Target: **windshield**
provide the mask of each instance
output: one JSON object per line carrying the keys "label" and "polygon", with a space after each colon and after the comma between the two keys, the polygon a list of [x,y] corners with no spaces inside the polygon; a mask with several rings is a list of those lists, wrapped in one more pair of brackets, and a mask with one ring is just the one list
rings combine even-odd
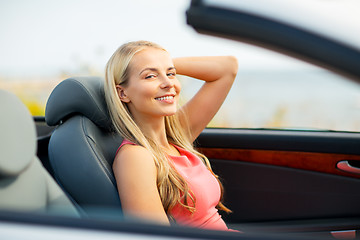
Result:
{"label": "windshield", "polygon": [[355,0],[345,0],[341,1],[337,0],[333,1],[305,0],[301,1],[295,0],[242,0],[244,1],[228,0],[221,1],[213,0],[204,0],[205,5],[223,8],[233,10],[246,11],[250,13],[259,15],[305,29],[312,32],[346,43],[360,50],[360,37],[358,33],[360,32],[360,21],[358,17],[359,1]]}

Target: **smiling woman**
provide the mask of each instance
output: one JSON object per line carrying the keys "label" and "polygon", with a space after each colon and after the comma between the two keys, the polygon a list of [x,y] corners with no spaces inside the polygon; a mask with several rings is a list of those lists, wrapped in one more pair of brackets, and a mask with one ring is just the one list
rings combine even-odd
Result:
{"label": "smiling woman", "polygon": [[[206,157],[195,150],[192,144],[219,109],[231,87],[237,73],[237,63],[234,57],[189,57],[172,59],[167,51],[158,45],[148,41],[137,41],[122,45],[113,55],[107,63],[105,83],[105,96],[114,127],[125,139],[119,148],[113,164],[113,169],[117,184],[123,211],[128,216],[134,216],[165,224],[172,222],[195,227],[223,230],[229,230],[216,209],[231,212],[221,202],[221,184],[216,175],[212,172],[209,161]],[[176,77],[177,73],[204,80],[204,85],[187,104],[178,109],[178,97],[181,89],[180,84]]]}

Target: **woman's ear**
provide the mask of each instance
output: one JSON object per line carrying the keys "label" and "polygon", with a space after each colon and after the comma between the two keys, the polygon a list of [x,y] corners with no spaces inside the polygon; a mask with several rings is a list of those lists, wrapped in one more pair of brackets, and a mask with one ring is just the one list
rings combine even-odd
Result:
{"label": "woman's ear", "polygon": [[116,89],[119,97],[122,102],[126,102],[126,103],[130,102],[130,99],[127,97],[125,89],[121,86],[120,85],[116,85]]}

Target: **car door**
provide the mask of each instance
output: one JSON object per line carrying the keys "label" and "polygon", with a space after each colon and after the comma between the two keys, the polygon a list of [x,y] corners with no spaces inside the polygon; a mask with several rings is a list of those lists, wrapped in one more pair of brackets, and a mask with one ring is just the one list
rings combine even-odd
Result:
{"label": "car door", "polygon": [[[225,203],[234,213],[223,216],[228,223],[238,224],[237,228],[259,228],[268,231],[326,231],[358,229],[360,212],[359,203],[360,195],[358,190],[360,186],[359,174],[350,172],[360,161],[358,145],[360,135],[356,133],[312,132],[304,131],[227,129],[206,129],[198,139],[199,148],[211,161],[214,171],[219,175],[223,182],[225,191]],[[341,170],[340,162],[349,165],[348,169]]]}
{"label": "car door", "polygon": [[[215,171],[223,181],[225,192],[225,203],[234,212],[229,215],[224,214],[223,217],[236,228],[270,231],[291,232],[328,232],[349,230],[352,234],[360,225],[360,136],[358,132],[347,131],[299,130],[272,129],[208,128],[200,136],[197,142],[199,150],[209,158]],[[219,1],[193,1],[187,12],[187,22],[198,32],[232,39],[262,47],[313,63],[354,80],[360,83],[360,51],[350,46],[305,29],[272,18],[259,12],[249,11],[251,8],[235,1],[227,1],[223,4]],[[234,102],[231,110],[236,112],[240,105]],[[320,96],[322,90],[321,86],[318,90]]]}

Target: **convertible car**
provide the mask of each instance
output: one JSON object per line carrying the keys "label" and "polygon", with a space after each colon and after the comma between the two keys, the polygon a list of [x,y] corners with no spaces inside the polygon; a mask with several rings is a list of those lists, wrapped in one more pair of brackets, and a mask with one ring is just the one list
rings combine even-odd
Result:
{"label": "convertible car", "polygon": [[[63,81],[54,89],[47,103],[45,117],[35,117],[36,135],[26,110],[11,94],[1,91],[1,112],[7,116],[1,120],[0,199],[0,239],[120,239],[180,238],[187,239],[313,239],[356,238],[360,227],[360,132],[270,129],[206,128],[195,143],[197,148],[209,158],[215,171],[223,181],[225,190],[225,203],[234,213],[222,216],[230,227],[244,232],[238,233],[194,229],[178,226],[165,227],[135,220],[123,220],[111,164],[122,137],[112,132],[104,101],[101,78],[90,76],[69,78]],[[277,11],[279,1],[269,1],[193,0],[186,13],[187,21],[197,32],[227,38],[257,46],[308,62],[334,72],[360,84],[360,45],[308,28],[299,20]],[[259,7],[259,2],[265,3],[263,7]]]}

